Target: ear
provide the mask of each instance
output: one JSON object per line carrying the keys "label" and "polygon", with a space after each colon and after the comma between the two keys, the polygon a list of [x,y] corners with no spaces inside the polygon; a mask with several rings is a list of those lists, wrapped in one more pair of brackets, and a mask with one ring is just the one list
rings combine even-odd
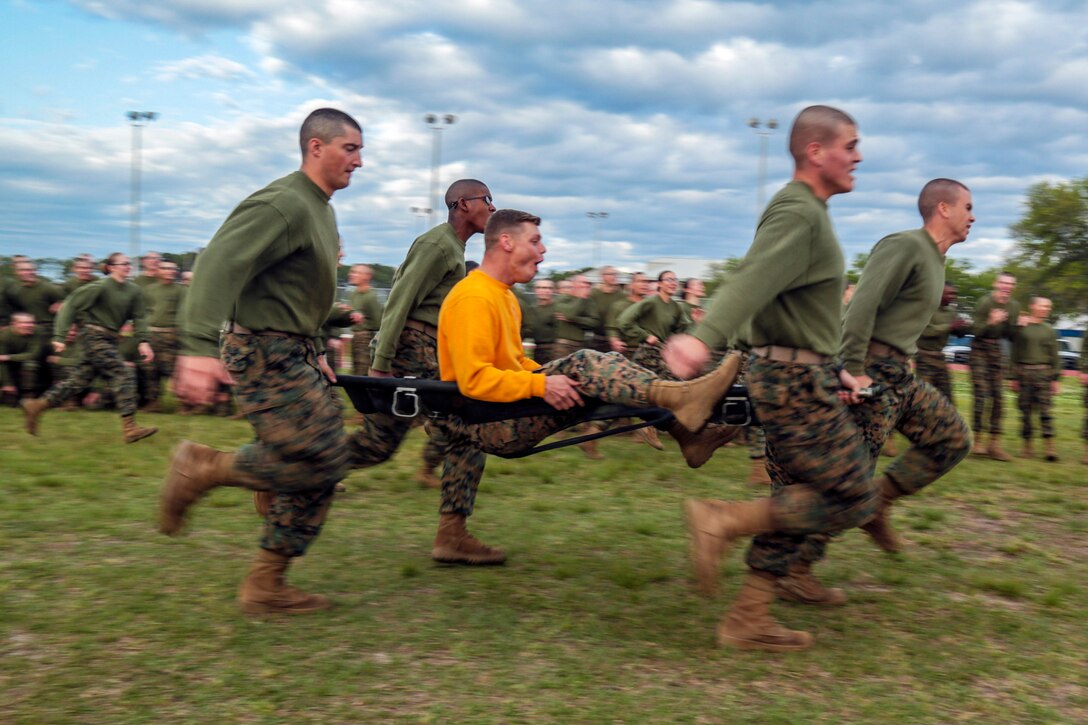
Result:
{"label": "ear", "polygon": [[809,164],[813,166],[821,166],[824,156],[824,150],[822,144],[817,141],[810,141],[805,148],[805,156],[808,160]]}
{"label": "ear", "polygon": [[509,234],[500,234],[499,242],[503,250],[507,252],[512,252],[514,247],[513,240]]}
{"label": "ear", "polygon": [[313,137],[308,140],[307,145],[307,150],[309,155],[315,157],[320,157],[323,147],[323,143],[319,138]]}

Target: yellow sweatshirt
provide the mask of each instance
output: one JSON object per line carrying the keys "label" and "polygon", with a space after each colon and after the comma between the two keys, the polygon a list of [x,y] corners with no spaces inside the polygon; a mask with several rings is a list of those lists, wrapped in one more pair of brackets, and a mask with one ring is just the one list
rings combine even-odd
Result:
{"label": "yellow sweatshirt", "polygon": [[521,321],[520,305],[510,287],[477,269],[455,285],[441,306],[438,322],[438,354],[441,380],[456,382],[461,393],[470,398],[494,402],[507,402],[545,396],[545,375],[532,373],[541,366],[525,356],[520,335]]}

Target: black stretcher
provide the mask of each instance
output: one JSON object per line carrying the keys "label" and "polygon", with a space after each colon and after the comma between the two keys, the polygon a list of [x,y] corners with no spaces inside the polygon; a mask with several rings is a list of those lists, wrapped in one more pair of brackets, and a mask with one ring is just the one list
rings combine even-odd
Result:
{"label": "black stretcher", "polygon": [[[355,409],[362,414],[382,413],[407,418],[419,416],[438,418],[453,415],[470,424],[480,424],[515,418],[558,414],[556,410],[542,399],[536,398],[507,403],[488,402],[467,398],[459,392],[456,383],[414,378],[396,378],[338,375],[336,384],[346,391]],[[635,419],[639,421],[598,432],[569,438],[535,446],[516,453],[505,454],[500,457],[514,459],[651,426],[666,430],[674,418],[670,410],[654,407],[634,407],[607,403],[595,398],[584,398],[585,406],[579,409],[580,415],[570,425],[598,420]],[[755,414],[744,385],[733,385],[717,407],[708,422],[739,426],[756,424]]]}

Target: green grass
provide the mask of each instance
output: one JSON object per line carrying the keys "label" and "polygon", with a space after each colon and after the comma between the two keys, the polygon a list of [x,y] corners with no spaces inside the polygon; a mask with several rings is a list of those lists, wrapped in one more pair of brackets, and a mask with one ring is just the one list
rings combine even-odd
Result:
{"label": "green grass", "polygon": [[[485,541],[508,550],[507,566],[477,569],[435,566],[428,557],[437,519],[438,495],[413,483],[423,436],[417,430],[390,464],[350,476],[313,551],[292,569],[292,583],[332,597],[334,609],[307,617],[253,620],[239,614],[233,597],[254,553],[260,527],[245,491],[220,489],[195,509],[187,536],[174,540],[153,531],[157,491],[173,443],[183,436],[229,449],[251,437],[246,422],[147,414],[140,421],[161,426],[159,435],[134,445],[121,445],[118,419],[111,413],[49,411],[38,439],[24,434],[18,410],[0,411],[0,723],[331,723],[420,722],[1071,723],[1088,721],[1088,468],[1080,464],[1081,389],[1067,378],[1057,404],[1060,463],[970,459],[939,482],[893,509],[893,521],[910,543],[899,557],[886,556],[855,530],[839,538],[817,573],[850,594],[847,606],[830,609],[776,604],[779,621],[817,636],[813,650],[788,655],[720,650],[713,632],[743,576],[742,551],[729,553],[719,599],[703,600],[691,586],[680,504],[687,497],[751,498],[766,493],[744,485],[748,464],[744,448],[726,448],[698,472],[686,469],[671,443],[660,453],[621,437],[603,441],[604,462],[587,461],[573,448],[512,462],[491,457],[470,528]],[[1015,451],[1016,411],[1010,400],[1005,443]],[[970,401],[962,374],[957,380],[960,406]]]}

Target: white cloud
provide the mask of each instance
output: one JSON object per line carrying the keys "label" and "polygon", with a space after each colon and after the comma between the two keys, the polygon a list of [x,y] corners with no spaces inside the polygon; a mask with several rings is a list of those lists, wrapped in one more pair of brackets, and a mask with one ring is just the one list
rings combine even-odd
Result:
{"label": "white cloud", "polygon": [[256,75],[241,63],[232,60],[215,54],[209,54],[177,61],[156,64],[153,70],[156,79],[162,81],[171,81],[179,79],[194,80],[208,79],[222,81],[233,81],[251,79]]}

